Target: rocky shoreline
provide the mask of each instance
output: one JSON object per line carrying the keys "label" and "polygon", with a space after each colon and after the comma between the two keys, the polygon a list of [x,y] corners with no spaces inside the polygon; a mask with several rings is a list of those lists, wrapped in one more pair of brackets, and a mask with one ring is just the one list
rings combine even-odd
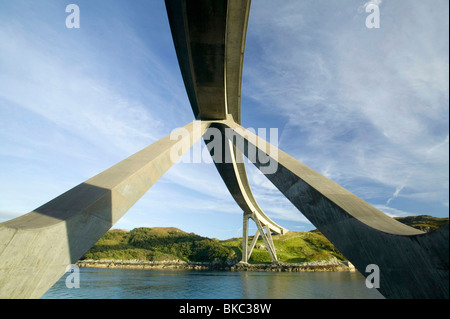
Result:
{"label": "rocky shoreline", "polygon": [[355,271],[354,266],[348,262],[341,262],[337,260],[328,261],[312,262],[289,264],[282,263],[264,264],[256,264],[234,263],[235,264],[216,262],[186,262],[177,260],[171,261],[151,261],[129,260],[82,260],[77,262],[78,267],[98,268],[121,269],[141,269],[164,270],[212,270],[235,271],[250,271],[273,272],[332,272]]}

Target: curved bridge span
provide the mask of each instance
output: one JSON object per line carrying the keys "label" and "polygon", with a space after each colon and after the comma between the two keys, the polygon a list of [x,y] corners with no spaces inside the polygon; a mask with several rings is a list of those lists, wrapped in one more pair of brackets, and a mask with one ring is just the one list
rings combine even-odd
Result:
{"label": "curved bridge span", "polygon": [[[0,298],[39,298],[65,273],[67,265],[75,263],[107,230],[111,228],[142,195],[198,140],[203,136],[217,168],[229,191],[243,212],[244,231],[242,261],[247,262],[255,243],[248,244],[248,219],[252,219],[258,227],[255,237],[262,236],[273,260],[277,262],[276,251],[271,238],[272,233],[284,234],[287,230],[270,219],[257,203],[251,191],[242,159],[244,155],[251,158],[256,166],[355,266],[363,275],[367,275],[366,267],[375,263],[380,269],[380,291],[386,298],[449,298],[449,225],[430,233],[425,233],[397,222],[353,194],[242,127],[240,115],[241,84],[246,32],[250,7],[250,0],[166,0],[167,11],[181,72],[194,115],[195,121],[179,129],[182,140],[173,140],[169,135],[31,212],[18,218],[0,224]],[[264,155],[277,169],[270,171],[266,170],[266,164],[255,153]],[[211,134],[220,139],[222,157],[218,157]],[[225,133],[232,132],[233,139]]]}

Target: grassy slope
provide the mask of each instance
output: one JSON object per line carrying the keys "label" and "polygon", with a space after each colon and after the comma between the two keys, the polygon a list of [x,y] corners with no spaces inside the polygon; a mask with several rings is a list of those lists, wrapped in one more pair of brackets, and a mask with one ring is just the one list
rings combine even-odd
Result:
{"label": "grassy slope", "polygon": [[[276,247],[277,255],[278,259],[285,263],[294,263],[329,260],[334,257],[340,260],[345,260],[345,258],[324,236],[319,233],[309,232],[297,232],[291,231],[284,235],[273,235],[274,246]],[[272,262],[269,254],[265,248],[265,245],[262,239],[259,239],[256,244],[249,261],[251,263],[268,263]],[[232,239],[220,242],[224,245],[233,249],[240,258],[241,252],[242,238],[238,239]],[[248,239],[250,243],[252,238]]]}
{"label": "grassy slope", "polygon": [[129,232],[122,230],[110,230],[80,259],[90,259],[99,260],[103,259],[118,260],[136,260],[155,261],[172,260],[195,261],[211,261],[217,259],[223,261],[236,256],[233,250],[223,246],[216,240],[207,238],[191,233],[187,233],[176,228],[160,228],[136,228]]}
{"label": "grassy slope", "polygon": [[[138,228],[131,231],[119,230],[109,230],[81,259],[139,260],[152,261],[173,260],[196,261],[211,261],[215,259],[223,261],[229,260],[240,261],[242,251],[242,238],[235,238],[223,241],[207,238],[191,233],[187,233],[176,228]],[[318,231],[306,232],[297,232],[291,231],[284,235],[275,235],[273,238],[279,260],[285,263],[293,263],[328,260],[335,258],[339,260],[345,260],[344,256]],[[425,231],[431,231],[449,222],[447,218],[438,218],[427,216],[415,216],[413,217],[395,218],[401,222]],[[270,254],[264,248],[264,243],[261,238],[257,243],[249,263],[271,263]]]}
{"label": "grassy slope", "polygon": [[398,221],[410,226],[421,230],[425,232],[429,232],[437,229],[443,226],[449,222],[449,218],[439,218],[426,215],[419,216],[399,217],[394,218]]}
{"label": "grassy slope", "polygon": [[[241,259],[241,248],[242,242],[241,238],[222,241],[214,240],[176,230],[176,234],[164,228],[142,228],[146,236],[136,236],[136,229],[130,232],[119,230],[110,230],[84,255],[82,259],[140,260],[153,261],[163,260],[210,261],[215,258],[224,261],[228,258],[237,261]],[[274,244],[277,250],[277,254],[280,261],[287,263],[328,260],[335,257],[341,260],[345,259],[323,235],[311,232],[295,232],[291,231],[284,235],[273,236]],[[257,243],[250,260],[251,263],[271,263],[271,257],[264,247],[264,243],[261,238]],[[191,253],[199,249],[200,244],[207,248],[206,253],[200,248],[200,253]]]}

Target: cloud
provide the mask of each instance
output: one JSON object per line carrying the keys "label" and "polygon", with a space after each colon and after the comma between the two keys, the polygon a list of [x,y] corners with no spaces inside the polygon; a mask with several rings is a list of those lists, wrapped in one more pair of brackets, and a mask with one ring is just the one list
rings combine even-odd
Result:
{"label": "cloud", "polygon": [[[246,57],[243,94],[247,94],[260,111],[272,115],[272,121],[288,119],[280,135],[280,147],[309,166],[351,190],[363,190],[369,201],[375,198],[389,204],[401,197],[423,202],[448,202],[448,115],[448,39],[448,18],[445,13],[449,3],[439,2],[432,6],[420,1],[413,2],[399,1],[394,3],[382,14],[383,28],[369,34],[362,18],[352,16],[343,4],[323,6],[320,2],[287,3],[292,15],[302,12],[321,12],[320,18],[306,15],[299,23],[277,25],[281,11],[267,2],[261,2],[249,21],[265,21],[249,25],[247,44],[252,44]],[[370,1],[365,3],[381,5],[382,1]]]}
{"label": "cloud", "polygon": [[374,207],[378,209],[387,215],[393,218],[396,217],[405,217],[409,216],[418,215],[413,213],[397,209],[384,205],[374,205]]}
{"label": "cloud", "polygon": [[400,193],[404,188],[407,185],[400,185],[402,186],[398,186],[395,191],[393,195],[387,200],[386,205],[388,206],[394,199],[398,197]]}
{"label": "cloud", "polygon": [[[108,145],[105,149],[109,148],[113,145],[128,153],[132,152],[154,141],[161,136],[162,125],[154,111],[147,108],[139,101],[120,94],[112,81],[103,81],[102,76],[95,75],[82,65],[92,65],[96,63],[95,59],[90,59],[88,49],[79,46],[77,52],[63,60],[61,55],[68,55],[67,51],[63,50],[50,54],[45,47],[35,46],[28,46],[32,41],[30,33],[17,30],[12,32],[11,27],[1,28],[0,34],[1,38],[7,38],[8,34],[15,33],[15,41],[2,41],[2,59],[8,67],[4,71],[0,77],[0,96],[6,101],[13,103],[45,118],[61,128],[79,136],[86,140],[99,146]],[[73,65],[69,60],[78,54],[88,58]],[[165,103],[160,99],[148,102],[161,105]],[[50,39],[40,39],[45,42],[50,42]]]}
{"label": "cloud", "polygon": [[[158,49],[139,34],[140,30],[135,25],[127,24],[127,15],[113,17],[109,11],[116,3],[109,7],[97,19],[89,20],[90,8],[95,12],[95,7],[82,6],[81,29],[67,30],[62,17],[59,25],[56,17],[64,16],[64,5],[58,15],[57,1],[35,6],[27,2],[5,3],[0,15],[0,62],[2,70],[0,74],[0,121],[3,128],[0,132],[0,161],[3,172],[0,187],[4,196],[1,204],[2,210],[28,212],[83,181],[91,177],[166,135],[175,127],[186,124],[193,119],[176,61],[175,53],[171,51],[160,60]],[[165,29],[156,27],[160,36],[171,40],[169,25],[164,25]]]}

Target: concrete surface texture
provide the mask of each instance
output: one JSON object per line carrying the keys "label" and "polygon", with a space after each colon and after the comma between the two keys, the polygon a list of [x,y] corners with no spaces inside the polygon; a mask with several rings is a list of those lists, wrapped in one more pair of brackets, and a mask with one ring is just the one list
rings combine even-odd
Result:
{"label": "concrete surface texture", "polygon": [[67,266],[74,263],[105,234],[162,175],[200,138],[210,123],[197,121],[179,129],[181,138],[176,140],[169,135],[63,194],[31,212],[15,219],[0,224],[0,298],[40,298],[66,271]]}
{"label": "concrete surface texture", "polygon": [[[228,118],[240,124],[240,109],[242,74],[245,46],[245,42],[250,6],[250,1],[234,0],[221,0],[217,1],[203,0],[195,1],[172,0],[166,1],[166,5],[175,46],[181,71],[194,115],[199,120],[222,120]],[[241,152],[226,140],[224,132],[221,132],[223,158],[219,161],[215,160],[215,164],[222,178],[233,197],[245,214],[252,214],[257,225],[259,221],[262,226],[277,234],[284,234],[287,230],[273,222],[262,210],[257,203],[251,191],[246,174]],[[275,251],[270,252],[273,262],[277,260]],[[232,161],[225,161],[225,156],[232,157]],[[242,248],[246,250],[246,238]],[[243,262],[248,259],[244,253]]]}
{"label": "concrete surface texture", "polygon": [[[380,271],[380,286],[378,290],[387,298],[434,298],[449,298],[449,224],[433,232],[426,233],[403,224],[386,215],[347,190],[298,161],[281,150],[277,150],[276,154],[268,154],[272,160],[279,162],[276,173],[265,175],[294,205],[309,220],[337,247],[363,275],[367,276],[373,272],[366,271],[368,265],[377,265]],[[222,125],[235,129],[240,128],[235,132],[245,132],[241,135],[245,142],[243,151],[249,148],[246,144],[258,141],[253,145],[264,150],[268,149],[266,142],[232,121],[224,121],[212,125]],[[254,164],[259,168],[260,164],[257,160]]]}
{"label": "concrete surface texture", "polygon": [[[249,188],[244,168],[237,163],[244,152],[247,157],[250,146],[260,149],[263,153],[267,150],[276,150],[271,156],[271,161],[277,164],[276,172],[264,173],[264,166],[256,159],[255,164],[267,177],[356,267],[365,276],[370,275],[366,271],[368,265],[377,265],[380,270],[381,293],[388,298],[449,298],[448,275],[449,262],[448,245],[449,234],[448,225],[434,232],[427,234],[398,222],[383,213],[348,191],[298,161],[240,126],[240,102],[242,75],[242,64],[245,47],[245,37],[250,7],[250,0],[225,0],[213,1],[165,0],[173,37],[181,70],[194,115],[199,120],[217,120],[209,127],[223,132],[229,127],[246,142],[241,144],[241,152],[224,140],[224,151],[235,155],[235,161],[230,164],[213,157],[217,168],[232,195],[244,212],[244,226],[243,261],[248,260],[253,242],[248,248],[246,228],[249,216],[256,216],[256,221],[264,219],[265,215],[256,203]],[[206,47],[201,51],[196,44],[199,38],[205,43],[224,44],[225,55],[222,51],[215,58],[211,58],[211,50]],[[217,99],[212,101],[205,97],[204,82],[197,81],[206,77],[218,80],[212,82],[216,89]],[[202,27],[199,19],[212,20],[221,27]],[[266,220],[272,231],[281,226]],[[199,56],[205,64],[198,65]],[[216,71],[217,78],[210,76]],[[219,81],[223,86],[218,89]],[[257,227],[260,232],[264,227]]]}

